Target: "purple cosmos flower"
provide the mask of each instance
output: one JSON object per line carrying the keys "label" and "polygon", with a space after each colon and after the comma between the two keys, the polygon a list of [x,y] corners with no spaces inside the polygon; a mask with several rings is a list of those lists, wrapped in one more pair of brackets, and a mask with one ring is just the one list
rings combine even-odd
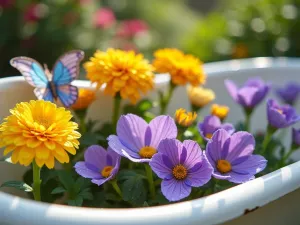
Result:
{"label": "purple cosmos flower", "polygon": [[76,163],[74,167],[77,173],[83,177],[93,179],[90,181],[100,186],[107,181],[108,181],[114,178],[118,171],[119,170],[121,157],[116,153],[109,148],[107,152],[103,147],[96,145],[92,145],[86,150],[84,155],[85,161],[81,161]]}
{"label": "purple cosmos flower", "polygon": [[214,178],[228,180],[234,183],[243,183],[255,178],[254,175],[262,171],[266,167],[267,161],[265,158],[259,155],[252,155],[255,146],[255,142],[254,138],[250,133],[246,132],[239,132],[235,133],[231,136],[226,130],[220,129],[214,133],[213,138],[207,143],[205,154],[209,162],[214,169],[213,174]]}
{"label": "purple cosmos flower", "polygon": [[260,78],[251,78],[240,88],[238,88],[234,82],[230,80],[225,80],[225,85],[229,93],[234,100],[236,102],[246,108],[252,109],[262,101],[268,93],[270,89],[270,84],[266,83]]}
{"label": "purple cosmos flower", "polygon": [[292,140],[293,144],[297,145],[295,146],[300,146],[300,129],[297,129],[293,128],[292,131]]}
{"label": "purple cosmos flower", "polygon": [[277,94],[285,103],[293,105],[295,103],[300,92],[300,85],[296,83],[289,83],[284,87],[282,88],[278,88],[276,91]]}
{"label": "purple cosmos flower", "polygon": [[296,113],[296,111],[293,107],[289,105],[285,105],[281,106],[274,100],[273,99],[269,99],[267,103],[267,116],[269,124],[274,128],[284,128],[296,123],[300,120],[300,116]]}
{"label": "purple cosmos flower", "polygon": [[222,124],[220,118],[216,116],[212,115],[208,116],[206,116],[203,121],[203,122],[198,124],[198,129],[200,133],[200,134],[204,139],[208,141],[212,137],[214,132],[219,129],[224,129],[228,131],[231,134],[235,132],[235,129],[233,125],[229,123],[226,123]]}
{"label": "purple cosmos flower", "polygon": [[150,163],[152,170],[163,180],[161,184],[161,190],[164,196],[170,201],[177,201],[186,197],[191,193],[191,188],[201,186],[205,184],[210,180],[213,169],[207,160],[198,144],[194,141],[186,140],[182,143],[176,139],[165,139],[158,145],[158,153],[154,155]]}
{"label": "purple cosmos flower", "polygon": [[134,162],[149,162],[154,154],[157,152],[157,148],[161,140],[168,138],[177,138],[177,128],[174,120],[170,116],[166,116],[162,115],[155,118],[148,124],[140,117],[132,114],[128,114],[120,117],[117,126],[117,135],[110,135],[108,138],[108,143],[111,148],[116,152],[121,155],[129,159]]}

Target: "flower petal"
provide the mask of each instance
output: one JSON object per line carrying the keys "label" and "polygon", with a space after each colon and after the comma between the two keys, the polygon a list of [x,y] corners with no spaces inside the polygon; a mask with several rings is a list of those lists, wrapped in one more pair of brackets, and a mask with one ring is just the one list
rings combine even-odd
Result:
{"label": "flower petal", "polygon": [[225,130],[231,135],[235,132],[235,128],[232,124],[228,123],[223,123],[225,124],[221,125],[220,129],[224,129]]}
{"label": "flower petal", "polygon": [[200,147],[197,142],[190,140],[185,140],[183,143],[184,148],[182,149],[186,148],[187,156],[186,154],[186,159],[184,163],[184,164],[187,169],[191,169],[196,163],[201,162],[203,158],[202,155],[202,151]]}
{"label": "flower petal", "polygon": [[232,171],[241,174],[249,174],[253,175],[260,172],[265,169],[266,165],[267,165],[267,161],[263,156],[257,155],[252,155],[248,157],[248,159],[240,163],[241,164],[232,165]]}
{"label": "flower petal", "polygon": [[128,114],[124,116],[121,116],[118,122],[117,127],[117,134],[122,143],[128,147],[130,149],[136,152],[138,152],[143,146],[144,148],[144,139],[146,130],[148,125],[141,117],[132,114]]}
{"label": "flower petal", "polygon": [[224,83],[226,88],[228,92],[235,102],[239,101],[237,99],[237,95],[238,89],[236,85],[233,81],[229,80],[225,80]]}
{"label": "flower petal", "polygon": [[93,179],[92,178],[91,182],[98,185],[99,186],[103,184],[107,181],[111,179],[110,177],[107,178]]}
{"label": "flower petal", "polygon": [[172,139],[177,137],[177,127],[174,120],[170,116],[160,115],[162,116],[158,116],[152,120],[149,124],[149,128],[150,126],[152,136],[151,137],[151,141],[150,146],[157,149],[158,145],[159,145],[160,141],[167,138]]}
{"label": "flower petal", "polygon": [[[242,105],[246,107],[252,108],[253,107],[256,105],[253,98],[255,98],[254,97],[260,89],[258,87],[254,87],[247,86],[243,87],[238,91],[238,96],[237,94],[238,100],[238,102]],[[261,98],[260,101],[262,100]],[[259,103],[258,101],[257,103]]]}
{"label": "flower petal", "polygon": [[156,174],[159,178],[164,179],[170,176],[170,173],[172,176],[172,170],[173,166],[169,160],[169,158],[165,155],[161,153],[156,153],[152,158],[152,159],[149,164],[152,169]]}
{"label": "flower petal", "polygon": [[[137,153],[128,148],[121,143],[118,137],[119,136],[114,135],[110,135],[107,139],[108,140],[108,144],[111,149],[120,155],[127,158],[129,154],[130,158],[141,159],[140,155]],[[126,154],[123,153],[125,152]]]}
{"label": "flower petal", "polygon": [[228,179],[227,180],[234,183],[244,183],[251,180],[255,178],[253,174],[240,174],[232,171],[227,174],[231,177]]}
{"label": "flower petal", "polygon": [[102,178],[101,174],[98,172],[92,170],[87,167],[85,162],[81,161],[79,162],[77,162],[74,167],[76,172],[80,175],[85,178],[89,178],[98,179]]}
{"label": "flower petal", "polygon": [[249,134],[251,133],[241,131],[233,134],[230,139],[227,155],[224,155],[225,159],[230,162],[234,161],[236,159],[244,156],[248,156],[252,154],[254,150],[255,146],[255,140],[252,134]]}
{"label": "flower petal", "polygon": [[207,157],[203,157],[203,161],[196,164],[188,171],[188,175],[187,179],[190,183],[190,185],[194,187],[198,187],[203,185],[207,183],[211,178],[213,170],[212,166],[211,166],[206,158]]}
{"label": "flower petal", "polygon": [[173,165],[176,165],[180,163],[180,156],[182,152],[182,148],[183,146],[181,142],[179,140],[175,139],[165,139],[161,141],[158,147],[158,152],[163,154],[167,156]]}
{"label": "flower petal", "polygon": [[227,151],[227,146],[225,145],[226,141],[230,138],[230,134],[225,130],[223,129],[219,129],[213,134],[212,138],[208,143],[206,147],[206,153],[205,153],[211,165],[215,165],[217,161],[218,160],[222,158],[222,153],[223,151]]}
{"label": "flower petal", "polygon": [[105,149],[102,147],[98,145],[93,145],[89,147],[88,147],[84,154],[84,156],[85,162],[86,162],[92,165],[96,168],[97,168],[101,171],[106,165],[106,157],[107,153]]}
{"label": "flower petal", "polygon": [[164,196],[170,201],[178,201],[190,195],[191,191],[191,186],[189,186],[183,181],[179,181],[175,179],[172,179],[168,180],[163,180],[161,184],[161,190]]}
{"label": "flower petal", "polygon": [[54,168],[54,156],[50,155],[46,161],[45,163],[48,168],[50,169]]}

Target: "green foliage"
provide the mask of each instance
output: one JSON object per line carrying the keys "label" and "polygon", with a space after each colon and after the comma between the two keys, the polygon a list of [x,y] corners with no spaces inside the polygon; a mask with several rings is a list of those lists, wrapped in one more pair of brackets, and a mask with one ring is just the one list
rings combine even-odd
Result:
{"label": "green foliage", "polygon": [[32,192],[33,190],[33,188],[27,184],[21,181],[9,181],[2,183],[0,187],[0,188],[7,187],[12,187],[17,189],[20,190],[27,192]]}

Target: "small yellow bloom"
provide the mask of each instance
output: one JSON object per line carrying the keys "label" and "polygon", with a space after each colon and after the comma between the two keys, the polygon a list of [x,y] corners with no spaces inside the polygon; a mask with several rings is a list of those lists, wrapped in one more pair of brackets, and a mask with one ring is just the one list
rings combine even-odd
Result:
{"label": "small yellow bloom", "polygon": [[233,48],[232,53],[232,57],[235,58],[245,58],[249,56],[249,50],[246,44],[240,43],[236,44]]}
{"label": "small yellow bloom", "polygon": [[176,122],[180,125],[186,127],[190,126],[196,119],[197,117],[197,113],[195,112],[186,112],[186,110],[182,108],[176,110],[175,117]]}
{"label": "small yellow bloom", "polygon": [[95,96],[95,92],[91,90],[83,88],[79,88],[78,97],[77,101],[71,106],[74,110],[86,109],[96,98]]}
{"label": "small yellow bloom", "polygon": [[187,89],[189,99],[190,99],[191,104],[201,108],[205,106],[211,102],[215,99],[215,94],[213,90],[200,87],[195,87],[189,86]]}
{"label": "small yellow bloom", "polygon": [[98,51],[91,57],[89,61],[84,64],[84,69],[85,68],[87,72],[87,76],[93,83],[97,83],[97,88],[99,88],[104,84],[106,84],[105,88],[104,93],[109,95],[114,96],[119,92],[122,99],[129,99],[132,103],[136,103],[140,98],[142,93],[144,94],[153,89],[154,76],[153,72],[154,68],[148,61],[144,59],[142,54],[137,54],[133,51],[124,51],[116,49],[108,49],[106,52]]}
{"label": "small yellow bloom", "polygon": [[79,145],[78,137],[79,139],[81,135],[76,130],[78,127],[77,123],[70,121],[72,117],[71,113],[64,108],[59,108],[54,104],[50,102],[42,100],[32,101],[28,102],[23,102],[16,105],[14,109],[10,110],[11,115],[5,118],[3,123],[0,126],[0,147],[6,147],[4,151],[4,156],[12,151],[11,160],[14,164],[19,163],[22,165],[28,166],[34,160],[39,167],[41,167],[45,164],[49,168],[53,168],[55,159],[56,159],[61,163],[69,163],[69,157],[67,153],[68,152],[74,156]]}
{"label": "small yellow bloom", "polygon": [[167,49],[163,49],[157,50],[154,54],[155,58],[153,62],[153,66],[155,67],[157,72],[164,73],[169,73],[171,77],[173,83],[177,85],[184,85],[188,83],[194,86],[197,86],[205,83],[206,77],[204,73],[202,65],[203,63],[197,58],[192,55],[186,54],[176,49],[171,49],[165,48]]}
{"label": "small yellow bloom", "polygon": [[220,118],[222,120],[226,118],[228,114],[230,109],[228,109],[230,108],[224,105],[213,104],[211,107],[211,114],[216,116]]}

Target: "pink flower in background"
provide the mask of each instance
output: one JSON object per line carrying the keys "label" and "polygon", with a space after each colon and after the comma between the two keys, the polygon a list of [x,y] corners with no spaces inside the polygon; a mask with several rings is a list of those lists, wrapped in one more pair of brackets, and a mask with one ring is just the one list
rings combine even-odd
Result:
{"label": "pink flower in background", "polygon": [[6,8],[10,7],[14,4],[15,0],[0,0],[0,7],[5,8]]}
{"label": "pink flower in background", "polygon": [[102,8],[98,10],[97,10],[94,15],[94,23],[95,27],[102,28],[108,28],[112,26],[115,23],[116,19],[114,13],[111,9],[107,8]]}
{"label": "pink flower in background", "polygon": [[48,13],[48,6],[42,3],[38,4],[30,4],[25,11],[24,16],[25,23],[26,22],[36,22],[42,18],[44,18]]}
{"label": "pink flower in background", "polygon": [[145,22],[145,21],[137,19],[133,19],[131,20],[124,20],[121,24],[119,29],[117,33],[118,36],[127,37],[132,37],[141,32],[145,32],[148,31],[148,26]]}

